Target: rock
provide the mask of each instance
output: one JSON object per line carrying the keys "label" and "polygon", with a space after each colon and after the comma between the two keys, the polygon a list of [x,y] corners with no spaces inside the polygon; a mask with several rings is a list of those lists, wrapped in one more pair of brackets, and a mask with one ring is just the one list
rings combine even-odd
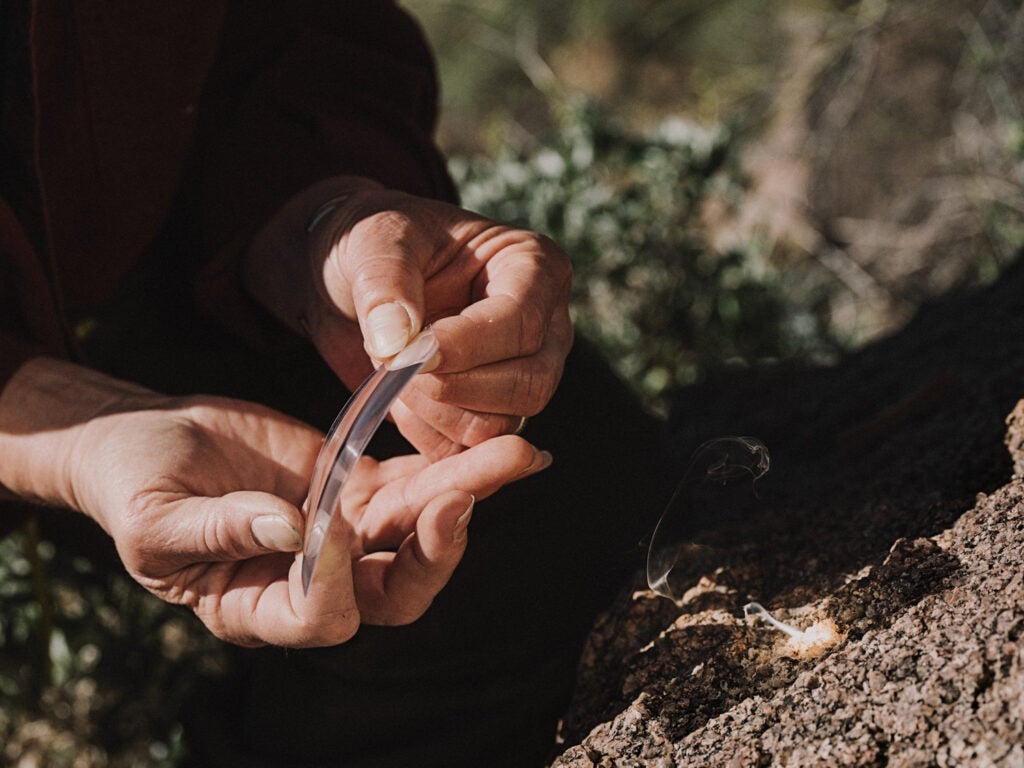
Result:
{"label": "rock", "polygon": [[[565,750],[551,765],[567,766],[1024,766],[1024,400],[1024,265],[1019,261],[994,285],[976,294],[952,298],[927,308],[903,331],[830,369],[754,373],[682,392],[673,423],[682,466],[689,451],[705,439],[734,433],[758,436],[772,449],[773,471],[758,483],[761,506],[742,520],[703,521],[686,550],[699,554],[678,567],[690,589],[678,605],[643,589],[640,573],[595,626],[581,667],[577,693],[562,728]],[[758,600],[777,618],[801,630],[834,622],[835,638],[816,658],[790,652],[787,635],[742,612],[743,604]]]}
{"label": "rock", "polygon": [[1024,400],[1020,400],[1013,412],[1007,418],[1007,425],[1006,444],[1013,460],[1015,477],[1024,477]]}

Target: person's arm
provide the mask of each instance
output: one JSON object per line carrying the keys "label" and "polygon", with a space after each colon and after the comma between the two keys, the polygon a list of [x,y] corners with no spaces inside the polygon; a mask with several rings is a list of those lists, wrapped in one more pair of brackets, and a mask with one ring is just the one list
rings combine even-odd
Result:
{"label": "person's arm", "polygon": [[0,482],[21,499],[49,506],[83,510],[72,484],[72,450],[90,421],[102,415],[138,408],[157,402],[155,394],[141,387],[109,377],[65,361],[38,356],[24,362],[0,391],[0,452],[4,457],[0,470]]}
{"label": "person's arm", "polygon": [[[33,358],[44,354],[45,350],[8,330],[0,328],[0,393],[6,384],[25,363]],[[5,535],[23,522],[25,515],[24,509],[11,507],[3,502],[19,501],[19,496],[3,484],[2,470],[0,470],[0,537]],[[0,454],[5,459],[0,459],[0,466],[6,462],[6,454]]]}
{"label": "person's arm", "polygon": [[[27,361],[42,355],[60,355],[64,352],[62,330],[44,269],[13,210],[5,199],[0,196],[0,391]],[[18,500],[17,495],[7,488],[0,477],[0,536],[15,528],[24,518],[24,507],[15,508],[2,502]],[[0,465],[8,461],[6,454],[0,453]]]}
{"label": "person's arm", "polygon": [[438,90],[432,56],[417,24],[393,0],[316,0],[298,5],[266,2],[232,8],[225,20],[218,55],[209,73],[195,133],[191,181],[196,189],[188,221],[197,225],[200,251],[214,259],[203,279],[213,280],[236,271],[240,256],[255,235],[288,201],[324,180],[346,175],[425,197],[454,201],[456,192],[434,140]]}

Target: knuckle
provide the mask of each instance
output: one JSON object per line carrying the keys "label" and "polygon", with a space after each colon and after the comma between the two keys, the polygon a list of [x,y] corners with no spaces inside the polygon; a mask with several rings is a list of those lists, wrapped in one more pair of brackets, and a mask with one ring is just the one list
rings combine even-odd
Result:
{"label": "knuckle", "polygon": [[413,386],[417,388],[426,398],[440,403],[450,402],[456,394],[458,386],[464,374],[454,373],[452,374],[426,374],[418,376]]}
{"label": "knuckle", "polygon": [[516,465],[526,467],[532,463],[535,457],[535,449],[526,441],[516,436],[508,435],[498,439],[502,442],[495,445],[495,450],[500,450],[503,456]]}
{"label": "knuckle", "polygon": [[534,365],[525,365],[517,368],[509,382],[509,401],[515,404],[515,412],[520,415],[534,416],[541,411],[550,399],[554,391],[556,379],[552,372]]}
{"label": "knuckle", "polygon": [[417,602],[411,602],[407,595],[401,603],[390,601],[367,614],[364,618],[364,623],[375,626],[391,627],[411,624],[420,618],[426,610],[427,605],[421,605]]}
{"label": "knuckle", "polygon": [[354,637],[360,626],[360,621],[359,616],[355,612],[349,611],[337,621],[333,623],[327,632],[325,645],[339,645],[349,641]]}
{"label": "knuckle", "polygon": [[146,537],[143,529],[136,515],[126,515],[118,532],[116,543],[123,559],[126,559],[126,565],[130,565],[128,559],[133,560],[144,556],[146,547]]}
{"label": "knuckle", "polygon": [[549,309],[542,306],[537,302],[530,302],[522,307],[519,315],[520,321],[519,332],[519,356],[531,356],[536,354],[542,349],[547,329],[549,317]]}
{"label": "knuckle", "polygon": [[230,559],[236,559],[243,554],[240,542],[236,542],[231,534],[228,519],[218,516],[209,516],[203,522],[201,532],[202,550],[212,556]]}
{"label": "knuckle", "polygon": [[561,373],[564,361],[568,354],[575,344],[575,331],[570,322],[561,335],[562,341],[558,351],[558,362],[559,378]]}
{"label": "knuckle", "polygon": [[147,574],[147,565],[153,554],[157,553],[158,547],[154,542],[153,529],[144,508],[133,503],[129,505],[120,522],[116,535],[115,541],[119,554],[127,569],[131,572],[143,575]]}
{"label": "knuckle", "polygon": [[509,431],[508,417],[466,411],[462,411],[456,430],[460,437],[462,443],[467,446],[477,445],[491,438],[504,434]]}
{"label": "knuckle", "polygon": [[375,238],[380,237],[388,238],[399,237],[403,234],[410,224],[408,217],[402,212],[391,209],[370,212],[356,225],[361,233]]}
{"label": "knuckle", "polygon": [[299,629],[294,647],[327,647],[339,645],[347,642],[353,638],[358,630],[361,622],[359,612],[353,608],[320,616]]}
{"label": "knuckle", "polygon": [[[338,255],[351,272],[353,284],[380,279],[382,270],[403,269],[404,260],[393,256],[382,256],[374,246],[391,243],[401,243],[416,238],[414,231],[415,225],[403,212],[392,210],[386,210],[371,213],[359,222],[351,234],[346,248]],[[404,269],[411,269],[411,265],[405,265]]]}
{"label": "knuckle", "polygon": [[243,647],[252,648],[259,647],[267,643],[255,633],[249,629],[242,630],[230,627],[221,612],[219,605],[210,607],[210,598],[203,598],[193,609],[194,613],[213,635],[219,639]]}
{"label": "knuckle", "polygon": [[572,275],[572,268],[571,261],[566,253],[556,242],[546,235],[538,233],[531,233],[538,251],[543,254],[545,261],[545,270],[560,281]]}
{"label": "knuckle", "polygon": [[521,438],[513,436],[509,436],[509,440],[515,440],[516,444],[517,460],[525,467],[531,466],[536,457],[536,450],[532,445]]}

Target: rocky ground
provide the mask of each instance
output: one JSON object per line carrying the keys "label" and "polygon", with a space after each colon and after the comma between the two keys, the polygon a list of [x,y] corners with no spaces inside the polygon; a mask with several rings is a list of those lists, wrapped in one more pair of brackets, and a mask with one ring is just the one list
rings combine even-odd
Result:
{"label": "rocky ground", "polygon": [[[959,766],[1024,765],[1024,402],[1024,264],[1020,261],[989,289],[926,306],[905,329],[829,369],[743,373],[679,394],[673,425],[681,458],[708,437],[757,435],[772,451],[772,471],[758,482],[760,502],[743,515],[694,516],[679,574],[688,589],[678,604],[645,590],[641,574],[596,625],[585,653],[577,695],[562,725],[563,753],[551,764],[560,768],[623,766]],[[743,606],[754,599],[797,629],[818,632],[822,641],[808,649],[756,617],[744,618]]]}

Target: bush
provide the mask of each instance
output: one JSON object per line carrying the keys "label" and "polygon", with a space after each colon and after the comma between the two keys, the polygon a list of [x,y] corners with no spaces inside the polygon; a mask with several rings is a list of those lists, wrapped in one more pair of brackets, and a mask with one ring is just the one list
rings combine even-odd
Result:
{"label": "bush", "polygon": [[672,388],[693,382],[718,367],[821,354],[835,347],[810,311],[798,308],[787,294],[780,273],[768,263],[765,250],[756,244],[717,254],[702,238],[701,209],[709,194],[735,196],[743,193],[733,162],[733,147],[728,130],[719,126],[708,128],[677,118],[667,119],[651,132],[637,136],[618,127],[591,102],[576,99],[560,110],[560,131],[520,153],[504,148],[494,157],[455,158],[451,169],[463,194],[463,204],[495,219],[550,235],[570,254],[576,269],[571,311],[578,330],[594,340],[652,409],[661,410]]}
{"label": "bush", "polygon": [[183,758],[179,710],[190,690],[201,677],[220,675],[224,665],[223,650],[187,610],[163,603],[123,575],[107,574],[84,558],[63,553],[47,541],[39,541],[37,524],[31,520],[24,530],[0,540],[0,718],[0,764],[70,768],[171,768]]}

